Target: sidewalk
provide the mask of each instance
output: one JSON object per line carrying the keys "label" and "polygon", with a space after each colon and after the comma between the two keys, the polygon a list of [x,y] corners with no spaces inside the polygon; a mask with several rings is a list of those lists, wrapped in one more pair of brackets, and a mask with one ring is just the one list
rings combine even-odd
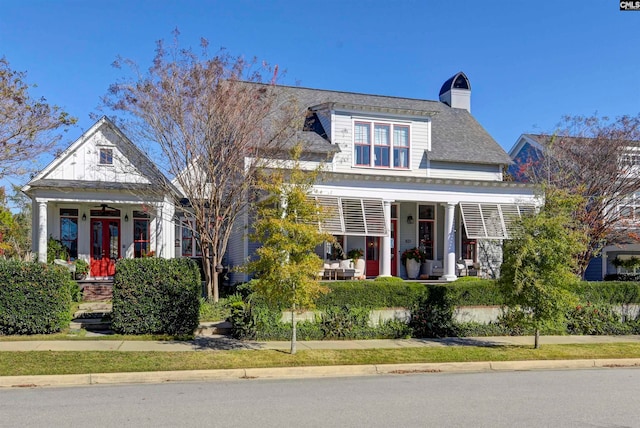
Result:
{"label": "sidewalk", "polygon": [[[627,359],[602,359],[479,362],[447,363],[377,364],[362,365],[262,368],[244,368],[221,370],[198,370],[124,373],[97,373],[62,375],[18,376],[0,376],[0,388],[24,387],[75,386],[105,384],[150,383],[253,379],[280,379],[361,376],[420,373],[446,373],[529,370],[576,369],[626,367],[640,367],[640,358]],[[200,352],[230,350],[290,350],[290,342],[257,342],[241,341],[218,335],[197,336],[193,341],[177,342],[163,341],[87,340],[35,341],[0,341],[0,351],[102,351],[121,352],[144,351]],[[426,347],[465,346],[533,345],[533,336],[509,337],[450,338],[438,339],[358,340],[348,341],[297,341],[298,350],[323,349],[368,349]],[[628,336],[541,336],[540,344],[583,344],[640,342],[640,335]]]}
{"label": "sidewalk", "polygon": [[[257,342],[253,341],[241,341],[222,335],[201,335],[190,341],[139,341],[117,340],[67,340],[17,341],[0,341],[0,352],[5,351],[120,351],[124,352],[147,351],[164,351],[171,352],[194,351],[249,350],[290,350],[290,341]],[[297,350],[318,350],[381,349],[454,346],[483,346],[534,345],[534,336],[500,336],[498,337],[482,337],[427,339],[342,340],[312,341],[297,341]],[[588,344],[607,343],[640,342],[640,335],[630,335],[626,336],[540,336],[540,344]]]}

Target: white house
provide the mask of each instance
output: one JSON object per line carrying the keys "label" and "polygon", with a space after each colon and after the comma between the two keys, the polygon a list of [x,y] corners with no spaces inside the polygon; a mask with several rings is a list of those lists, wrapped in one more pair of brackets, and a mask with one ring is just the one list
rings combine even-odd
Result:
{"label": "white house", "polygon": [[[320,205],[331,207],[333,215],[321,226],[337,237],[345,252],[358,248],[364,250],[367,276],[407,276],[400,259],[402,252],[413,247],[421,248],[432,262],[426,265],[427,274],[450,280],[456,279],[456,261],[464,259],[481,263],[485,272],[496,274],[500,263],[499,242],[508,237],[510,223],[524,209],[530,209],[536,202],[532,187],[527,184],[503,181],[503,171],[512,162],[507,154],[470,114],[471,88],[465,73],[458,73],[443,84],[438,101],[279,86],[275,89],[307,108],[307,120],[298,135],[305,147],[304,160],[311,167],[323,163],[325,173],[314,189],[314,196]],[[91,261],[91,275],[99,277],[113,275],[113,261],[120,257],[137,257],[150,250],[160,257],[198,256],[197,246],[187,229],[180,228],[179,212],[169,201],[173,198],[156,193],[158,180],[166,180],[147,158],[108,119],[104,117],[23,188],[34,204],[34,249],[42,260],[46,258],[46,241],[49,236],[60,240],[71,249],[71,255]],[[248,241],[246,231],[251,227],[249,215],[245,215],[236,226],[224,264],[232,267],[243,263],[258,245]],[[232,282],[247,279],[243,274],[234,273]],[[318,252],[324,257],[331,248],[322,248]]]}
{"label": "white house", "polygon": [[22,190],[31,197],[33,209],[32,232],[33,249],[40,261],[47,261],[47,238],[59,239],[69,250],[70,257],[83,259],[90,262],[90,277],[103,278],[113,276],[116,259],[138,257],[153,252],[159,256],[169,258],[175,256],[175,229],[173,225],[174,205],[168,195],[158,194],[159,183],[166,180],[146,156],[108,119],[104,116],[29,182]]}

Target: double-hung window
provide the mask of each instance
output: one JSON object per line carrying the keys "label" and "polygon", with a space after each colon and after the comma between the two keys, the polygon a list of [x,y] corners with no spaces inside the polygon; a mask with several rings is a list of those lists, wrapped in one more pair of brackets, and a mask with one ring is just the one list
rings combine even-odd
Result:
{"label": "double-hung window", "polygon": [[390,130],[391,126],[388,124],[374,124],[374,167],[390,167],[390,140],[391,142]]}
{"label": "double-hung window", "polygon": [[78,255],[78,209],[61,208],[60,211],[60,241],[67,249],[68,257],[72,259],[77,259]]}
{"label": "double-hung window", "polygon": [[409,127],[402,125],[394,125],[393,142],[393,164],[394,168],[398,168],[409,169]]}
{"label": "double-hung window", "polygon": [[356,121],[354,125],[354,166],[366,166],[379,168],[409,169],[410,137],[410,130],[408,125],[380,122]]}
{"label": "double-hung window", "polygon": [[148,213],[137,211],[133,211],[134,231],[134,257],[137,258],[144,257],[150,254],[150,217]]}
{"label": "double-hung window", "polygon": [[355,127],[355,164],[362,166],[370,166],[371,138],[371,124],[364,122],[356,122]]}

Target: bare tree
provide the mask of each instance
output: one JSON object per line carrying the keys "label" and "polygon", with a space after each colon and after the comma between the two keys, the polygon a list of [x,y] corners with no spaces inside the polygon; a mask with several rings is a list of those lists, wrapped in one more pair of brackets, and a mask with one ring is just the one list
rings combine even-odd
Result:
{"label": "bare tree", "polygon": [[522,165],[531,180],[550,188],[564,189],[573,194],[582,196],[586,202],[586,209],[576,212],[578,223],[588,234],[588,245],[580,256],[579,270],[583,275],[590,259],[598,254],[605,245],[628,242],[637,238],[635,222],[631,221],[635,214],[634,206],[640,203],[633,195],[640,190],[640,115],[634,117],[626,116],[611,120],[605,117],[592,116],[588,117],[566,117],[561,126],[554,134],[537,136],[543,148],[542,156]]}
{"label": "bare tree", "polygon": [[44,98],[34,99],[29,95],[29,86],[24,80],[27,73],[12,70],[8,61],[4,57],[0,59],[0,178],[9,175],[19,175],[25,173],[25,163],[30,162],[56,145],[62,135],[55,135],[54,131],[62,127],[69,126],[75,123],[76,119],[70,116],[58,106],[48,104]]}
{"label": "bare tree", "polygon": [[[114,64],[119,67],[126,66],[136,74],[133,78],[113,84],[105,98],[105,104],[115,110],[131,113],[131,124],[142,139],[156,144],[162,152],[157,161],[183,195],[173,193],[177,204],[181,203],[201,247],[208,296],[216,302],[220,296],[216,268],[221,265],[236,219],[247,210],[251,192],[255,187],[256,174],[268,157],[288,144],[293,130],[295,103],[276,93],[277,68],[273,70],[263,63],[232,56],[223,51],[212,56],[207,53],[207,40],[201,40],[202,54],[196,54],[190,49],[179,49],[177,29],[173,45],[168,48],[159,40],[152,66],[143,75],[132,61],[120,59]],[[270,76],[271,84],[263,84],[263,73]],[[163,189],[166,194],[172,194],[170,187]]]}

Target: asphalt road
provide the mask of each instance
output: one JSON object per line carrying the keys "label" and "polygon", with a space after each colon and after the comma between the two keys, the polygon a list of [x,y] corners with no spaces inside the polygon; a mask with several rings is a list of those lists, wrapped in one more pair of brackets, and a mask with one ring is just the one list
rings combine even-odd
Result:
{"label": "asphalt road", "polygon": [[179,426],[218,427],[433,427],[640,427],[640,369],[619,369],[482,373],[389,375],[372,377],[283,380],[243,380],[200,383],[180,383],[59,388],[33,388],[0,390],[0,427],[175,427]]}

